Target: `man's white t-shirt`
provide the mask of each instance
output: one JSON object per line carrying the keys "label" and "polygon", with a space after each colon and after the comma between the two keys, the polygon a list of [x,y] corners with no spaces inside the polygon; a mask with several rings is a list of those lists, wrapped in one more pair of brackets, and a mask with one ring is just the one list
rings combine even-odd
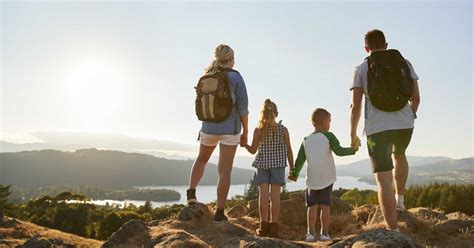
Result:
{"label": "man's white t-shirt", "polygon": [[[398,111],[392,112],[387,112],[380,110],[373,106],[368,97],[367,87],[368,83],[367,75],[368,67],[367,59],[362,62],[362,63],[354,68],[352,84],[350,89],[357,88],[363,88],[365,99],[365,125],[364,130],[366,135],[370,135],[389,130],[405,129],[414,128],[414,123],[415,115],[408,102],[405,107]],[[410,62],[406,60],[409,67],[412,79],[418,80],[418,76]]]}

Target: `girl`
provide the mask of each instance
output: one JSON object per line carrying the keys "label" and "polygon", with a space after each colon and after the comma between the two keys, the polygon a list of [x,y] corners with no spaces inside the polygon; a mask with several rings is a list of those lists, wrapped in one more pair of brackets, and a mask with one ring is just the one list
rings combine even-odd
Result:
{"label": "girl", "polygon": [[[254,180],[254,183],[259,186],[259,201],[260,227],[257,231],[257,235],[278,238],[279,234],[280,191],[282,185],[285,185],[285,168],[288,162],[291,170],[293,170],[293,157],[288,130],[281,123],[281,121],[277,124],[276,119],[278,112],[276,104],[267,98],[262,106],[258,126],[254,131],[252,145],[245,144],[245,148],[252,154],[258,152],[252,165],[257,169]],[[271,199],[271,222],[269,222],[269,216],[268,212],[269,198]]]}

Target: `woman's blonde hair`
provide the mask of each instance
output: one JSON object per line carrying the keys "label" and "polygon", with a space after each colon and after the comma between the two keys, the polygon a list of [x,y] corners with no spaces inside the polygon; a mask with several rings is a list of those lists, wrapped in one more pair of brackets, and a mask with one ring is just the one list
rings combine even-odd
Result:
{"label": "woman's blonde hair", "polygon": [[276,118],[278,114],[278,110],[276,104],[269,99],[266,99],[262,105],[261,107],[260,116],[258,124],[258,128],[260,129],[260,137],[263,138],[267,135],[270,130],[274,130],[277,126]]}
{"label": "woman's blonde hair", "polygon": [[223,44],[221,44],[215,48],[214,53],[214,59],[211,63],[205,70],[206,73],[209,73],[215,70],[220,66],[222,66],[226,64],[231,61],[234,57],[234,52],[230,46]]}

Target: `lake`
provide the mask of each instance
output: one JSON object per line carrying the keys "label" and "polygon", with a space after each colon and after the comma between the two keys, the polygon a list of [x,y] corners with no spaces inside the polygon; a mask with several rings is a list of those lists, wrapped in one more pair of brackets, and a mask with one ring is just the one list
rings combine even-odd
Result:
{"label": "lake", "polygon": [[[333,189],[344,188],[348,189],[357,188],[361,190],[367,189],[374,190],[378,188],[374,185],[372,185],[358,181],[358,178],[345,176],[338,176],[333,188]],[[178,191],[182,197],[179,201],[151,202],[154,207],[160,207],[165,205],[182,204],[186,204],[186,191],[189,186],[139,186],[138,189],[172,189]],[[204,203],[208,203],[216,200],[216,185],[204,185],[202,186],[198,186],[196,194],[199,201]],[[123,204],[129,204],[131,203],[137,206],[144,205],[145,201],[125,200],[126,201],[106,200],[93,200],[92,202],[97,205],[116,204],[123,206]],[[231,185],[229,190],[228,199],[237,195],[243,195],[249,184],[242,184],[240,185]],[[288,182],[287,187],[288,191],[292,191],[301,190],[306,188],[304,178],[299,178],[297,182]]]}

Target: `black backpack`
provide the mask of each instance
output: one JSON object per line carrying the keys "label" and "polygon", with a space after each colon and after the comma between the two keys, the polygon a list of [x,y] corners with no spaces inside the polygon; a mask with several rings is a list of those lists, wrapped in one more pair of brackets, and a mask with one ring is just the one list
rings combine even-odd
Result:
{"label": "black backpack", "polygon": [[217,123],[223,121],[229,117],[233,110],[233,105],[232,93],[230,87],[230,81],[228,75],[228,71],[236,71],[231,69],[219,67],[218,69],[206,74],[200,78],[196,87],[195,88],[196,92],[195,109],[196,114],[199,120],[204,121]]}
{"label": "black backpack", "polygon": [[367,58],[368,68],[367,76],[368,80],[368,97],[371,102],[377,109],[388,112],[392,112],[401,110],[406,105],[413,94],[414,88],[414,84],[407,61],[406,61],[398,50],[391,49],[389,50],[372,52],[370,56]]}

